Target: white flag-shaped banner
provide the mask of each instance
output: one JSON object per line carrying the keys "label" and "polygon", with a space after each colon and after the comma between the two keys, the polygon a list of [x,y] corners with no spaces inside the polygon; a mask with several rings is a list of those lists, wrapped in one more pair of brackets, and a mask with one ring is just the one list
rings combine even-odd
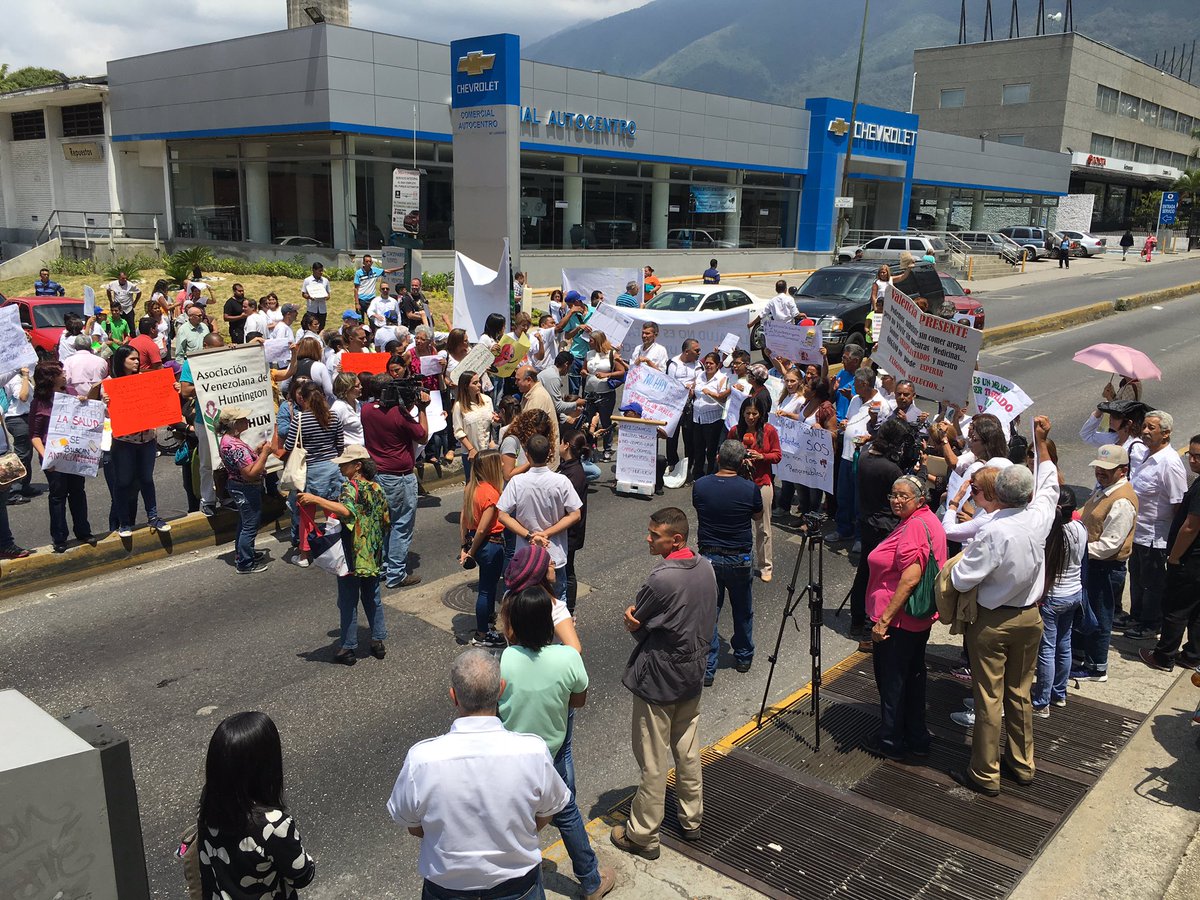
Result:
{"label": "white flag-shaped banner", "polygon": [[[637,268],[574,268],[561,270],[563,295],[572,290],[578,291],[590,303],[591,294],[595,290],[603,291],[605,302],[615,304],[617,297],[626,291],[626,286],[631,281],[642,285],[642,271]],[[636,299],[641,302],[643,298],[639,294]]]}
{"label": "white flag-shaped banner", "polygon": [[466,331],[468,339],[473,342],[478,341],[482,334],[488,314],[498,313],[508,321],[511,285],[509,281],[510,261],[509,240],[505,237],[497,270],[490,269],[461,253],[455,253],[455,275],[453,309],[453,325]]}
{"label": "white flag-shaped banner", "polygon": [[995,415],[1006,427],[1015,418],[1032,405],[1032,399],[1015,383],[1002,377],[982,372],[975,372],[973,378],[973,399],[978,414],[987,413]]}

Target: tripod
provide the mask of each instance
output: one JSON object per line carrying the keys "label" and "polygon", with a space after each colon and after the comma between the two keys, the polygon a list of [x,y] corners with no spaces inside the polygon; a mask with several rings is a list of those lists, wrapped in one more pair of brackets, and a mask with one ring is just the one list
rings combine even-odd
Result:
{"label": "tripod", "polygon": [[[821,683],[821,629],[823,622],[823,554],[824,542],[819,520],[805,516],[807,528],[797,555],[773,652],[768,658],[770,667],[756,726],[761,728],[774,672],[778,659],[786,625],[790,618],[798,632],[801,628],[795,617],[796,610],[806,598],[810,616],[810,655],[812,659],[811,685],[811,710],[814,720],[815,750],[820,750],[820,718],[819,695]],[[797,596],[796,589],[802,561],[808,551],[808,582]]]}

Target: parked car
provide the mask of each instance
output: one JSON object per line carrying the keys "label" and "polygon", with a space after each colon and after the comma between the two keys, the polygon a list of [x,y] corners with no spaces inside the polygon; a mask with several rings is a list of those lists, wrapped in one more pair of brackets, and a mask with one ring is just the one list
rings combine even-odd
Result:
{"label": "parked car", "polygon": [[58,346],[64,325],[64,319],[67,314],[73,312],[83,317],[83,299],[47,296],[4,298],[0,295],[0,307],[16,305],[21,325],[29,327],[28,334],[40,359],[57,359]]}
{"label": "parked car", "polygon": [[949,316],[945,316],[946,309],[943,305],[943,316],[981,330],[985,327],[985,311],[982,302],[970,294],[972,289],[963,287],[955,278],[947,274],[939,272],[939,278],[944,291],[946,303],[954,303],[954,312]]}
{"label": "parked car", "polygon": [[669,229],[667,237],[667,245],[669,249],[702,249],[733,248],[738,247],[735,242],[723,240],[715,236],[706,230],[690,228]]}
{"label": "parked car", "polygon": [[1009,226],[999,229],[1000,233],[1010,238],[1018,244],[1032,251],[1034,255],[1029,258],[1034,260],[1047,258],[1058,247],[1054,242],[1053,233],[1044,228],[1032,226]]}
{"label": "parked car", "polygon": [[[738,288],[721,285],[679,284],[662,290],[646,303],[644,308],[648,310],[692,312],[722,312],[745,307],[749,322],[759,316],[767,301]],[[760,323],[750,335],[751,350],[762,347],[762,329]]]}
{"label": "parked car", "polygon": [[958,239],[967,245],[974,252],[995,255],[1014,264],[1020,262],[1022,258],[1033,258],[1030,251],[1020,245],[1005,235],[998,232],[980,231],[963,231],[956,235]]}
{"label": "parked car", "polygon": [[[824,344],[831,359],[840,359],[846,345],[855,344],[865,349],[867,338],[866,316],[870,311],[870,292],[878,268],[876,264],[851,263],[820,268],[810,275],[803,284],[790,290],[801,314],[813,319],[821,326]],[[953,318],[958,309],[954,303],[948,303],[942,281],[934,265],[919,262],[913,271],[913,283],[905,293],[915,298],[922,297],[930,310],[945,318]],[[883,260],[890,263],[898,265],[897,260]]]}
{"label": "parked car", "polygon": [[276,237],[272,243],[282,246],[305,247],[322,247],[327,245],[321,241],[312,237],[300,235],[288,235]]}
{"label": "parked car", "polygon": [[940,238],[914,234],[897,234],[875,237],[860,245],[847,245],[838,248],[838,258],[840,262],[851,261],[858,250],[863,250],[863,259],[896,259],[902,251],[908,251],[919,259],[929,252],[937,259],[946,257],[949,251],[945,241]]}
{"label": "parked car", "polygon": [[[1072,250],[1079,256],[1088,257],[1098,254],[1103,255],[1106,251],[1107,238],[1095,236],[1089,233],[1071,230],[1060,232],[1072,240]],[[1078,250],[1074,247],[1078,243]]]}

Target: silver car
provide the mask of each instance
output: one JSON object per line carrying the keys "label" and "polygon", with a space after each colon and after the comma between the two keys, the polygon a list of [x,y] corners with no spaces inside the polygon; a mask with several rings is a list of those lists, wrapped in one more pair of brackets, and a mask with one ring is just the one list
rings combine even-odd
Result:
{"label": "silver car", "polygon": [[1069,230],[1059,232],[1070,239],[1073,243],[1077,242],[1079,246],[1075,253],[1079,256],[1089,257],[1098,254],[1103,255],[1107,250],[1105,237],[1098,237],[1089,233]]}

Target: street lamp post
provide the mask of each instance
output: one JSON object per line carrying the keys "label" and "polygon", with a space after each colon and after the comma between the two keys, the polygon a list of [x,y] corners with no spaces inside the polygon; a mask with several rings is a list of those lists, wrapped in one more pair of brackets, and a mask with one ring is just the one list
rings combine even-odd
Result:
{"label": "street lamp post", "polygon": [[[864,0],[864,9],[854,87],[851,113],[847,135],[847,145],[842,177],[841,196],[847,196],[849,192],[849,173],[853,149],[857,110],[859,99],[862,69],[869,12],[870,0]],[[832,250],[835,263],[837,261],[837,250],[841,237],[847,213],[843,208],[838,210]]]}

